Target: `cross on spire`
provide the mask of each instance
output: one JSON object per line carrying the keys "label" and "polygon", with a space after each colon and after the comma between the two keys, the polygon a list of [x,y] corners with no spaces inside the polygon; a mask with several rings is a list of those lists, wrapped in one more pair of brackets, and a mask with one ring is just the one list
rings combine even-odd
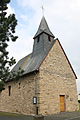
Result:
{"label": "cross on spire", "polygon": [[42,8],[41,6],[43,17],[44,15],[44,0],[42,0]]}
{"label": "cross on spire", "polygon": [[44,6],[42,4],[42,13],[44,17]]}

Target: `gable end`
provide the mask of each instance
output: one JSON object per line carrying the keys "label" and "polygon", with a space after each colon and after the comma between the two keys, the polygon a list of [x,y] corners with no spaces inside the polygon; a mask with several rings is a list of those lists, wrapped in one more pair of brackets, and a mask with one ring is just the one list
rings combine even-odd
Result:
{"label": "gable end", "polygon": [[68,64],[69,64],[72,71],[75,77],[76,80],[77,78],[77,76],[73,69],[73,68],[65,52],[59,40],[57,39],[58,42],[66,58],[68,62]]}

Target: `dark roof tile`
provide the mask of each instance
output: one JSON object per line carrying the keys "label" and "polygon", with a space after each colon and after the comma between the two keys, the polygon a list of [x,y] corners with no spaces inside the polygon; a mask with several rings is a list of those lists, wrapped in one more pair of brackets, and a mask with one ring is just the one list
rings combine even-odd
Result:
{"label": "dark roof tile", "polygon": [[50,30],[46,21],[45,17],[43,16],[41,21],[37,32],[34,37],[35,38],[40,34],[43,32],[44,32],[54,37],[52,38],[56,38],[55,37]]}

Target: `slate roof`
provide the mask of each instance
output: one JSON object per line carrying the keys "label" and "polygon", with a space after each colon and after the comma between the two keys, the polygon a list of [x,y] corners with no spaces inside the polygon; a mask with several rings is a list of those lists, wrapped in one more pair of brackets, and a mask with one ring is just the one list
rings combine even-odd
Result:
{"label": "slate roof", "polygon": [[[33,52],[35,51],[32,52],[32,53],[25,57],[20,60],[15,66],[12,71],[18,71],[19,68],[22,68],[24,70],[24,74],[27,74],[32,72],[38,70],[41,64],[45,58],[48,54],[50,50],[54,44],[56,40],[53,39],[52,43],[51,41],[51,44],[46,43],[47,49],[46,50],[44,49],[45,50],[40,49],[40,53],[38,55],[36,51],[36,55],[35,56]],[[54,36],[51,32],[44,17],[43,16],[40,24],[40,25],[36,34],[34,37],[34,38],[38,36],[42,33],[45,32],[47,34],[48,34],[54,38]],[[44,36],[43,40],[45,41],[46,38]],[[40,45],[39,47],[41,47]]]}
{"label": "slate roof", "polygon": [[55,37],[50,30],[46,21],[45,17],[43,16],[41,21],[37,32],[34,37],[35,38],[40,34],[43,32],[47,33],[48,34],[54,38],[55,38]]}
{"label": "slate roof", "polygon": [[29,55],[21,59],[15,66],[12,71],[18,71],[19,67],[23,69],[24,70],[24,74],[30,73],[39,69],[40,66],[43,61],[48,54],[50,49],[51,49],[54,44],[56,40],[54,40],[51,45],[51,47],[50,45],[47,51],[44,51],[37,55],[33,56],[33,53],[32,53]]}

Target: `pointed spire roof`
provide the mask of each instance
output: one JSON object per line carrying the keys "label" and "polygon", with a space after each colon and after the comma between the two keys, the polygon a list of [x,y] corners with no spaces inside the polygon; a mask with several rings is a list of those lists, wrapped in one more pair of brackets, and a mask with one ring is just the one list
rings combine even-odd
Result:
{"label": "pointed spire roof", "polygon": [[50,30],[46,21],[45,17],[43,16],[40,23],[37,33],[35,34],[34,38],[38,36],[40,34],[44,32],[50,35],[51,36],[55,37]]}

